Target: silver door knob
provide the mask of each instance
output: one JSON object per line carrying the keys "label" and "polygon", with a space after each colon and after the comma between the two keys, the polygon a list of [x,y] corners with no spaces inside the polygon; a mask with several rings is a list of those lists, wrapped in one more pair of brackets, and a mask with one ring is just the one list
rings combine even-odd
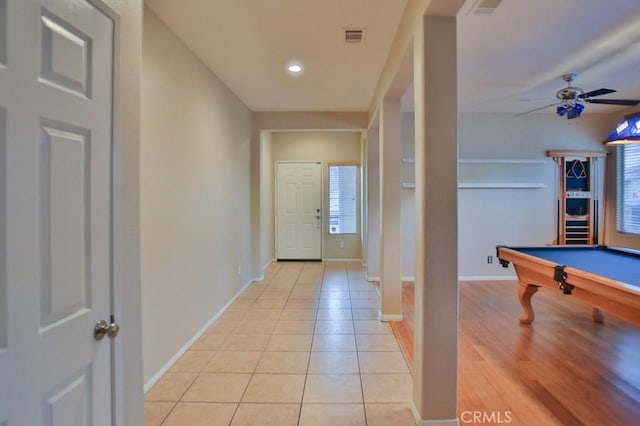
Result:
{"label": "silver door knob", "polygon": [[107,323],[104,319],[97,322],[94,328],[94,338],[97,340],[102,340],[106,334],[110,339],[114,339],[118,335],[119,331],[119,325],[114,320],[112,315],[111,323]]}

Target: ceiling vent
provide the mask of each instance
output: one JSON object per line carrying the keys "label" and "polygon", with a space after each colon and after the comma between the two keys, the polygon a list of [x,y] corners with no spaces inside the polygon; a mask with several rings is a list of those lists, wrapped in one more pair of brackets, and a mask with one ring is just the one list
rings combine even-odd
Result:
{"label": "ceiling vent", "polygon": [[473,6],[471,10],[471,14],[489,14],[493,13],[500,4],[502,0],[477,0]]}
{"label": "ceiling vent", "polygon": [[344,37],[345,43],[360,43],[364,42],[364,29],[362,28],[350,28],[344,30]]}

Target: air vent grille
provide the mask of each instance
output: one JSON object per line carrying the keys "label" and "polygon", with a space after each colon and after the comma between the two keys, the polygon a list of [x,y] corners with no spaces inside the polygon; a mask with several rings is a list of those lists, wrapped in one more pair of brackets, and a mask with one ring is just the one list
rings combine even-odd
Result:
{"label": "air vent grille", "polygon": [[345,43],[360,43],[364,42],[364,32],[365,32],[363,28],[350,28],[344,30],[344,37]]}
{"label": "air vent grille", "polygon": [[489,14],[493,13],[495,9],[499,6],[502,0],[478,0],[475,6],[472,10],[472,14]]}

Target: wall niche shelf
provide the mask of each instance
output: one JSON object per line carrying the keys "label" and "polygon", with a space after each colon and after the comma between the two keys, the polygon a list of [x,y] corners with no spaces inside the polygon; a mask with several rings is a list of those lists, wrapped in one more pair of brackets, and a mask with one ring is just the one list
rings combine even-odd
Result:
{"label": "wall niche shelf", "polygon": [[[541,182],[546,175],[546,169],[552,162],[544,158],[538,159],[516,158],[458,158],[459,176],[458,189],[533,189],[548,188],[547,184]],[[415,158],[406,157],[402,158],[402,164],[415,164]],[[409,182],[404,182],[401,188],[414,189],[416,184]],[[410,176],[404,176],[408,180]]]}
{"label": "wall niche shelf", "polygon": [[[543,164],[546,162],[541,159],[529,159],[507,158],[459,158],[458,161],[461,164]],[[401,159],[402,163],[411,164],[415,163],[415,158],[406,157]]]}
{"label": "wall niche shelf", "polygon": [[537,189],[547,187],[548,168],[553,164],[550,160],[544,158],[458,158],[458,188],[467,189]]}

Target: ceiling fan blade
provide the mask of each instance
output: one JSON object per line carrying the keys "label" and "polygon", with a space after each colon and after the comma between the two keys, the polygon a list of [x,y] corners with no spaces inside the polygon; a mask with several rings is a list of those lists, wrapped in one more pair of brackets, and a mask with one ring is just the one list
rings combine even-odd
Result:
{"label": "ceiling fan blade", "polygon": [[616,92],[616,90],[604,88],[599,89],[595,90],[585,93],[584,93],[578,96],[578,98],[582,99],[599,96]]}
{"label": "ceiling fan blade", "polygon": [[613,99],[585,99],[586,102],[596,104],[619,105],[630,106],[634,106],[640,104],[640,100]]}
{"label": "ceiling fan blade", "polygon": [[549,104],[544,106],[529,110],[525,112],[514,115],[513,117],[518,117],[540,110],[560,104],[556,102],[556,103]]}

